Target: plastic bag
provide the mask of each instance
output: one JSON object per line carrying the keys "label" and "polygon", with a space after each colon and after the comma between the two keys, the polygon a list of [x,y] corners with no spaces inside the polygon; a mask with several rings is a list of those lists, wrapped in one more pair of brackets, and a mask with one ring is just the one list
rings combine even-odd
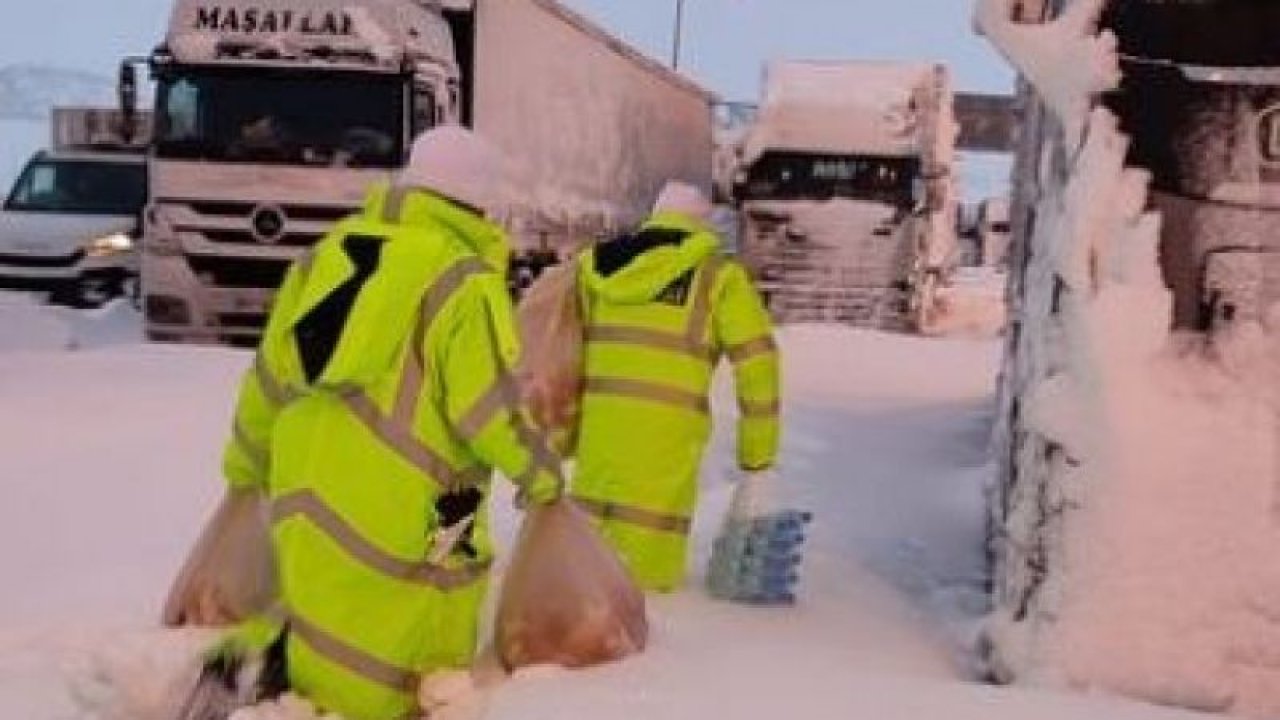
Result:
{"label": "plastic bag", "polygon": [[582,382],[582,364],[584,324],[578,291],[577,262],[567,262],[547,269],[530,288],[517,309],[522,345],[521,357],[517,371],[525,402],[538,426],[547,432],[566,431],[571,433],[575,426]]}
{"label": "plastic bag", "polygon": [[275,598],[275,569],[269,534],[266,502],[261,493],[254,491],[229,491],[213,514],[174,581],[163,609],[163,621],[166,626],[221,626],[233,624],[268,608]]}
{"label": "plastic bag", "polygon": [[618,660],[645,649],[648,631],[644,597],[610,547],[606,545],[584,513],[568,500],[529,509],[521,530],[516,549],[502,587],[495,632],[495,642],[499,658],[509,670],[530,665],[553,664],[575,669]]}

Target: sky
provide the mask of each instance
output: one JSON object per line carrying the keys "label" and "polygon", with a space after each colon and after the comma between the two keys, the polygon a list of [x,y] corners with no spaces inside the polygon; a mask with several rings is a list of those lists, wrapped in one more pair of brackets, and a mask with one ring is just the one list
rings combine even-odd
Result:
{"label": "sky", "polygon": [[[922,59],[946,62],[952,68],[958,89],[1010,92],[1013,74],[988,44],[971,30],[972,0],[735,0],[684,0],[684,25],[681,68],[728,100],[753,100],[758,98],[762,64],[771,59]],[[676,0],[569,0],[568,4],[616,32],[632,44],[667,62],[671,56]]]}
{"label": "sky", "polygon": [[[681,70],[726,100],[753,102],[758,99],[764,63],[772,59],[897,59],[941,61],[950,65],[957,89],[991,92],[1011,92],[1014,74],[986,42],[972,32],[971,18],[974,0],[685,0]],[[0,65],[31,64],[93,72],[111,79],[122,57],[148,54],[163,36],[173,0],[0,0]],[[671,59],[676,0],[560,0],[664,64]],[[988,158],[966,152],[961,161],[962,191],[968,200],[1006,193],[1009,173],[1008,158]],[[23,147],[0,156],[0,180],[6,180],[35,141],[16,137],[11,129],[0,127],[0,152],[7,143]]]}
{"label": "sky", "polygon": [[[728,99],[751,101],[758,96],[762,65],[770,58],[834,59],[840,58],[925,59],[944,61],[952,66],[958,89],[1009,91],[1013,75],[985,42],[971,32],[972,0],[685,0],[682,68],[705,86]],[[120,57],[148,53],[160,37],[167,22],[171,0],[5,0],[0,3],[0,66],[29,63],[58,66],[112,75]],[[568,4],[659,60],[670,61],[676,0],[564,0]]]}

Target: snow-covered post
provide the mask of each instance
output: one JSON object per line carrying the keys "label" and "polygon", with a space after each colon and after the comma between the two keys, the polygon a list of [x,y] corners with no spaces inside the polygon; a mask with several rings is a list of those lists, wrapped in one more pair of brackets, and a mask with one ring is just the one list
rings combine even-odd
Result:
{"label": "snow-covered post", "polygon": [[1280,383],[1280,303],[1259,322],[1237,322],[1213,333],[1173,333],[1175,306],[1161,262],[1162,222],[1149,193],[1150,172],[1125,166],[1131,141],[1098,99],[1121,82],[1117,37],[1097,26],[1105,0],[1075,0],[1052,20],[1034,25],[1012,21],[1016,0],[979,0],[974,24],[1021,73],[1034,106],[1015,185],[1019,190],[1015,272],[1010,291],[1012,323],[1001,387],[1004,476],[993,497],[996,608],[987,632],[993,672],[998,678],[1115,691],[1168,704],[1273,716],[1280,707],[1280,569],[1274,559],[1280,524],[1274,504],[1280,482]]}

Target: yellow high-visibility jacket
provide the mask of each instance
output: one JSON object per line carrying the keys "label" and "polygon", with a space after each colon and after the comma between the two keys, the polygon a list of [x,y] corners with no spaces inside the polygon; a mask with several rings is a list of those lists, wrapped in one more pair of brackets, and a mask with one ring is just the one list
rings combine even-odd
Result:
{"label": "yellow high-visibility jacket", "polygon": [[698,470],[711,427],[708,395],[716,362],[726,354],[733,363],[738,404],[738,463],[745,469],[764,469],[775,463],[779,438],[779,360],[767,312],[744,267],[718,253],[717,237],[695,219],[667,212],[653,217],[635,238],[591,249],[580,260],[586,332],[584,380],[573,494],[578,503],[598,518],[600,527],[639,584],[649,590],[670,591],[683,582],[692,512],[696,503]]}
{"label": "yellow high-visibility jacket", "polygon": [[[372,192],[363,213],[340,222],[285,278],[254,365],[243,379],[223,469],[233,489],[269,493],[281,599],[278,616],[255,618],[240,630],[250,644],[267,642],[282,624],[288,629],[286,654],[291,687],[324,708],[354,720],[397,720],[415,711],[418,677],[434,669],[465,666],[472,660],[492,550],[483,502],[469,543],[439,561],[431,561],[431,538],[440,527],[439,499],[470,487],[486,491],[493,467],[514,481],[531,502],[547,502],[560,495],[560,461],[537,439],[519,408],[516,384],[509,373],[518,350],[512,310],[501,272],[509,251],[500,228],[439,197],[421,191],[380,188]],[[352,282],[359,288],[344,320],[325,316],[324,309],[352,295]],[[316,339],[328,335],[330,352],[316,360]]]}

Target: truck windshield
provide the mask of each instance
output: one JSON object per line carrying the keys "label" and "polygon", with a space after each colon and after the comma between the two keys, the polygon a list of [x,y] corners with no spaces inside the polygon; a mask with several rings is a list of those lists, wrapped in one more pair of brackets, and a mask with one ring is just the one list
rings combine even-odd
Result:
{"label": "truck windshield", "polygon": [[910,208],[914,201],[913,187],[921,172],[919,158],[900,157],[815,155],[800,153],[767,153],[750,167],[742,193],[746,199],[807,200],[827,200],[837,197],[865,200]]}
{"label": "truck windshield", "polygon": [[146,167],[142,162],[134,163],[83,160],[39,159],[29,163],[17,181],[5,205],[5,209],[16,211],[128,216],[138,214],[147,200]]}
{"label": "truck windshield", "polygon": [[162,158],[366,168],[393,168],[402,164],[407,82],[403,76],[346,72],[282,71],[259,68],[234,68],[183,67],[163,71],[158,88],[157,156]]}

